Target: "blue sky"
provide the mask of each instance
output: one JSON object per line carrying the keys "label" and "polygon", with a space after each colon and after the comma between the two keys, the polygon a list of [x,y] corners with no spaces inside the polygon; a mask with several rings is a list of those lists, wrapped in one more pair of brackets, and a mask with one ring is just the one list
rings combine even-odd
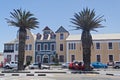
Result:
{"label": "blue sky", "polygon": [[119,28],[120,30],[119,24],[120,26],[120,0],[2,0],[0,3],[0,35],[0,52],[3,52],[3,46],[5,42],[8,42],[14,39],[15,39],[18,28],[10,26],[7,25],[5,18],[9,18],[11,12],[15,9],[21,8],[29,11],[34,14],[35,17],[37,17],[39,22],[40,22],[39,26],[40,27],[35,30],[32,30],[32,32],[36,34],[36,33],[40,32],[41,34],[43,29],[46,25],[47,26],[53,30],[54,31],[55,31],[61,26],[66,27],[64,28],[71,32],[69,33],[71,34],[79,34],[82,32],[80,31],[71,31],[71,29],[74,29],[69,25],[73,25],[73,24],[69,22],[71,21],[70,18],[73,18],[74,13],[80,12],[82,9],[87,7],[91,9],[95,9],[96,13],[96,15],[104,15],[104,17],[106,20],[106,22],[102,22],[102,24],[107,27],[105,27],[101,29],[96,29],[99,31],[97,32],[90,32],[93,33],[97,34],[114,33],[118,33],[120,32]]}

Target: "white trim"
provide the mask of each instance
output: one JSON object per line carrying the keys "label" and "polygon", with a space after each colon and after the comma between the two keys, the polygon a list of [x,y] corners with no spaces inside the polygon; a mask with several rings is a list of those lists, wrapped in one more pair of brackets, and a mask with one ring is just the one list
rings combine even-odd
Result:
{"label": "white trim", "polygon": [[67,42],[66,53],[66,55],[67,61],[65,62],[69,62],[69,52],[68,54],[69,48],[68,50],[69,46],[68,48],[69,44],[69,42]]}

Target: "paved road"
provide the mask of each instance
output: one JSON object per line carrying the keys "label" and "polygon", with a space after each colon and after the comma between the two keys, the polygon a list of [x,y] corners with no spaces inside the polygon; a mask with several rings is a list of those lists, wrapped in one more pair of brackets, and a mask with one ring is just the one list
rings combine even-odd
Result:
{"label": "paved road", "polygon": [[[53,69],[55,70],[27,70],[30,71],[31,74],[34,74],[34,76],[26,76],[27,73],[19,73],[19,76],[11,76],[12,73],[5,73],[5,74],[4,76],[0,76],[0,80],[28,80],[26,79],[31,80],[120,80],[120,69],[99,69],[95,71],[97,71],[101,74],[72,74],[71,75],[70,70],[65,69],[61,70]],[[35,73],[35,71],[65,71],[68,73]],[[46,76],[38,76],[38,74],[46,74]],[[118,74],[116,75],[106,75],[106,73],[111,74]]]}
{"label": "paved road", "polygon": [[45,76],[40,77],[42,76],[10,76],[0,77],[0,80],[28,80],[26,79],[31,80],[120,80],[120,77],[118,76],[111,76],[107,75],[93,74],[48,74]]}

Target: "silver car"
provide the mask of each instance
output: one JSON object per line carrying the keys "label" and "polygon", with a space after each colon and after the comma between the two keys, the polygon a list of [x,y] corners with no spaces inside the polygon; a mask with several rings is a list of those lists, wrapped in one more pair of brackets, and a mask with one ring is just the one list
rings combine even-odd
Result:
{"label": "silver car", "polygon": [[[39,69],[38,64],[39,63],[34,63],[29,65],[29,69]],[[50,69],[50,66],[42,64],[41,65],[41,69]]]}

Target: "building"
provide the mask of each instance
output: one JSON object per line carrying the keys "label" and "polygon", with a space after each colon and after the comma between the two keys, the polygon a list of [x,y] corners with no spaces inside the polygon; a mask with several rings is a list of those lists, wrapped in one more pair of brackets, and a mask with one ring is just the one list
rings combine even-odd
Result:
{"label": "building", "polygon": [[38,37],[36,37],[35,46],[35,62],[48,63],[53,63],[53,58],[55,57],[56,51],[56,36],[54,32],[47,26],[43,29],[43,34],[38,33],[36,36]]}
{"label": "building", "polygon": [[[18,37],[17,35],[16,39],[13,40],[9,42],[5,43],[4,44],[4,52],[3,50],[4,58],[5,62],[16,61],[18,60],[18,46],[19,40],[18,42]],[[31,62],[35,61],[33,60],[34,58],[34,51],[35,39],[35,35],[33,34],[28,30],[27,31],[26,41],[25,52],[25,62],[24,60],[25,63],[29,61]]]}
{"label": "building", "polygon": [[[25,62],[31,61],[34,62],[49,63],[53,63],[53,58],[56,56],[54,55],[58,55],[59,62],[62,63],[67,62],[71,62],[75,60],[82,61],[83,59],[81,37],[81,35],[73,35],[69,34],[69,32],[63,27],[61,25],[55,33],[47,26],[43,29],[43,33],[42,34],[38,33],[36,35],[32,34],[28,29],[27,32],[26,40],[25,55]],[[116,61],[120,61],[120,34],[118,33],[114,34],[92,34],[93,41],[93,45],[91,48],[91,62],[97,61],[105,63],[110,62]],[[12,61],[13,60],[17,61],[18,57],[17,55],[18,53],[18,38],[17,38],[14,40],[4,44],[4,59],[8,61]]]}
{"label": "building", "polygon": [[67,48],[66,44],[66,40],[69,35],[69,33],[62,25],[56,32],[56,53],[58,54],[58,58],[60,63],[66,62],[66,55],[67,57],[66,52]]}
{"label": "building", "polygon": [[[91,49],[91,62],[97,61],[105,63],[115,61],[120,61],[120,34],[92,34],[93,41],[93,45]],[[69,35],[67,39],[66,40],[67,50],[66,52],[67,62],[70,62],[74,60],[83,60],[82,53],[82,48],[81,39],[81,35]]]}

